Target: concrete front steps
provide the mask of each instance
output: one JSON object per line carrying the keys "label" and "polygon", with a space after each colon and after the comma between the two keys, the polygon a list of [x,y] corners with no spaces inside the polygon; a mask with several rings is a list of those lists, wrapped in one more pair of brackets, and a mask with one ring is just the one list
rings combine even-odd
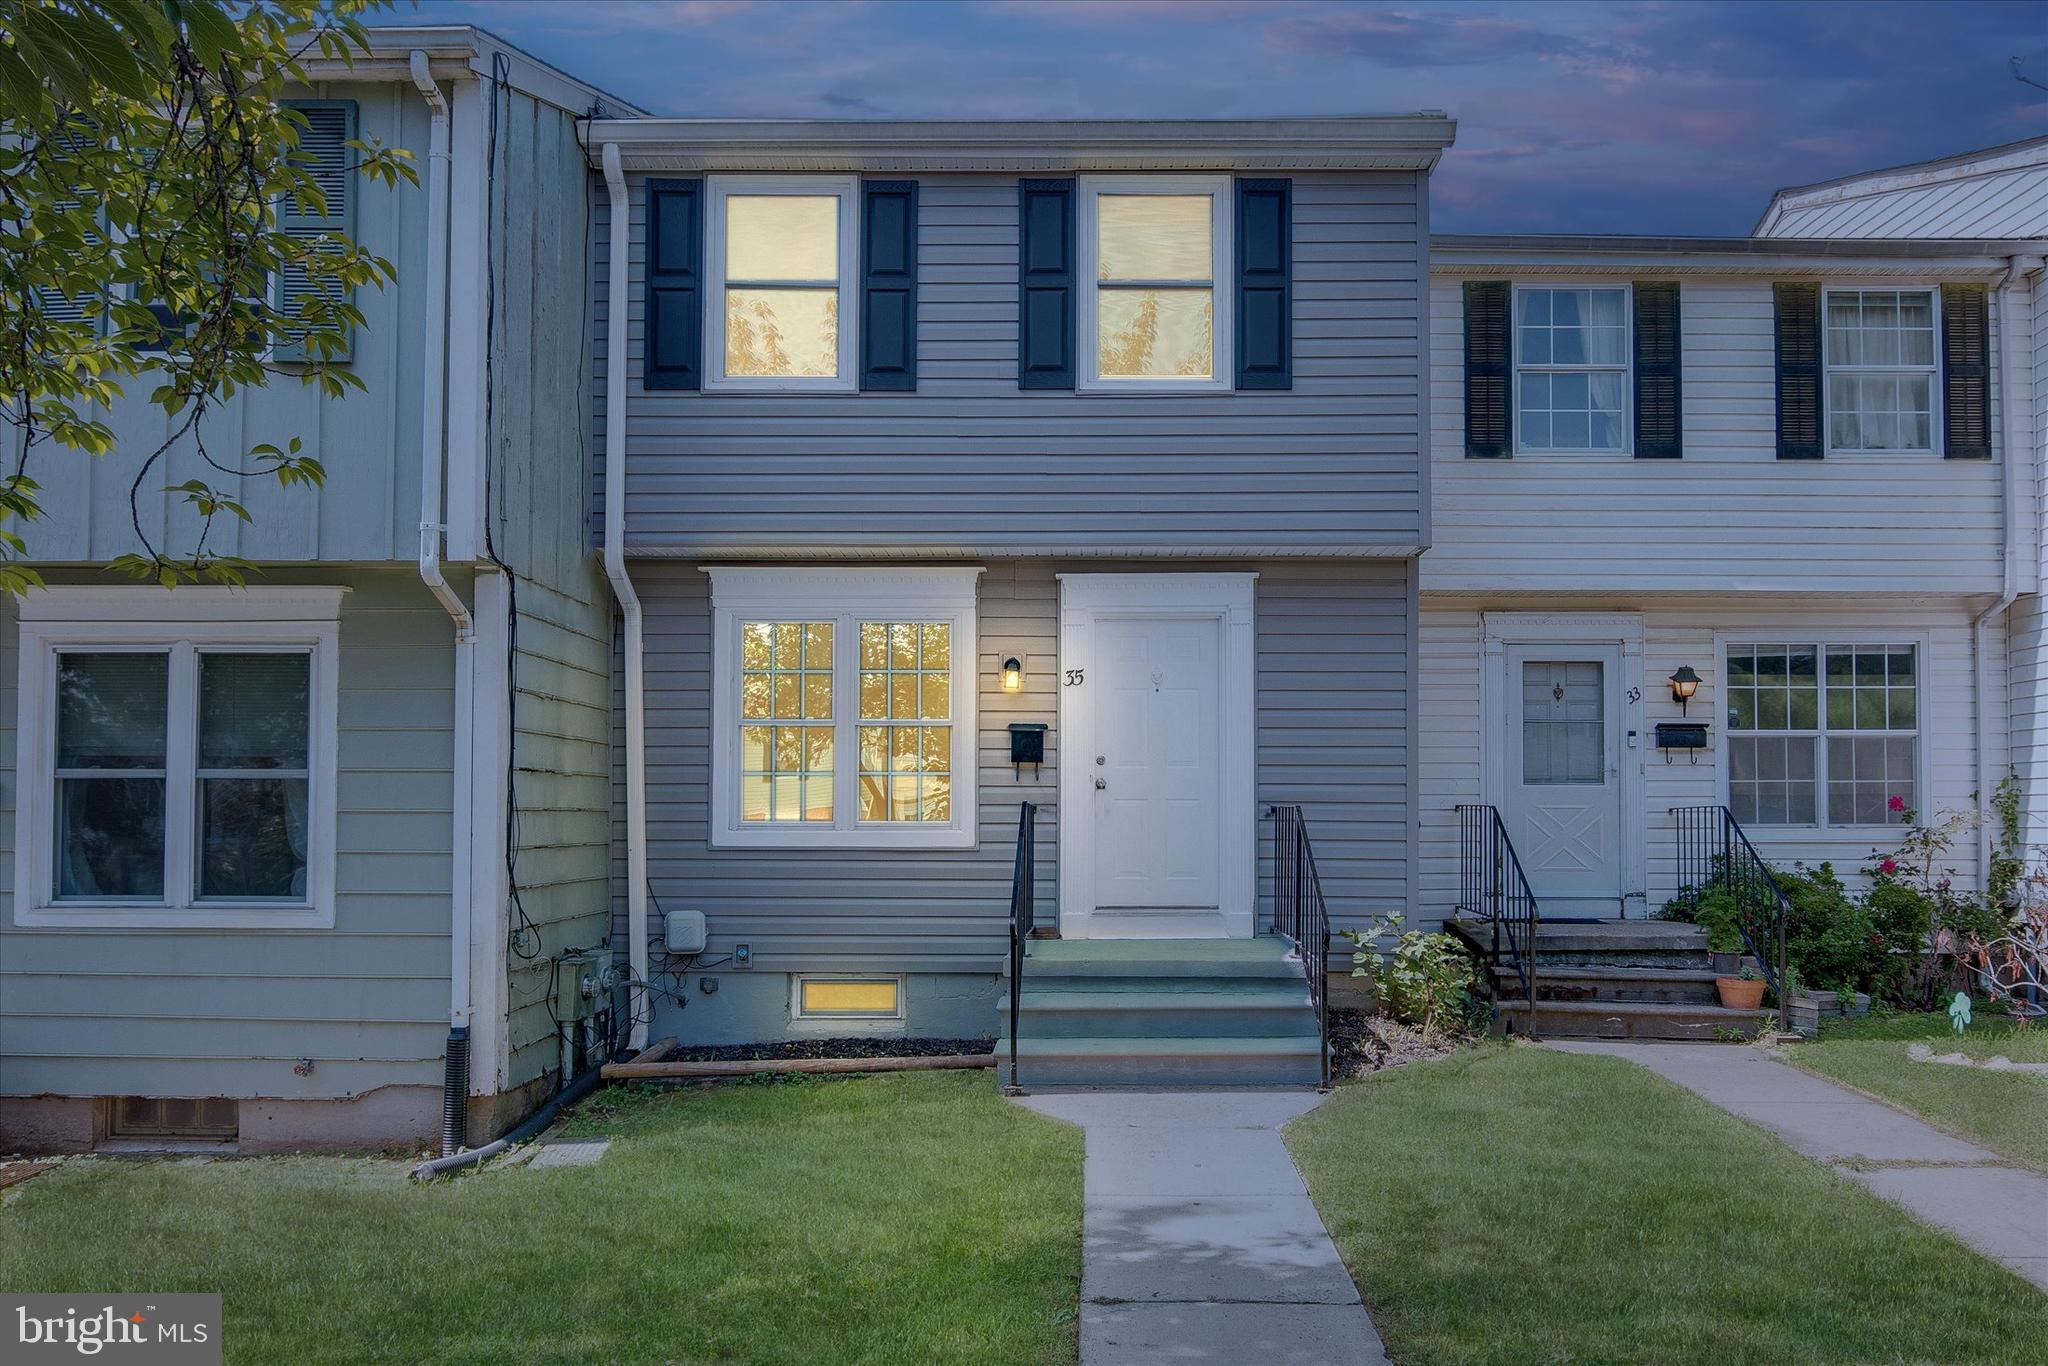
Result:
{"label": "concrete front steps", "polygon": [[[1536,1004],[1532,1017],[1520,978],[1509,961],[1489,965],[1490,984],[1502,1020],[1508,1029],[1542,1037],[1722,1041],[1751,1038],[1775,1020],[1775,1010],[1734,1010],[1721,1007],[1704,931],[1688,923],[1656,920],[1539,924],[1536,940]],[[1485,922],[1453,920],[1448,926],[1485,954],[1493,939]]]}
{"label": "concrete front steps", "polygon": [[[1146,1089],[1315,1086],[1321,1079],[1321,1040],[1300,961],[1280,937],[1264,936],[1252,939],[1120,940],[1033,940],[1024,970],[1018,1044],[1019,1084],[1028,1089],[1073,1088]],[[998,1071],[1007,1078],[1009,995],[1007,979],[999,996]]]}

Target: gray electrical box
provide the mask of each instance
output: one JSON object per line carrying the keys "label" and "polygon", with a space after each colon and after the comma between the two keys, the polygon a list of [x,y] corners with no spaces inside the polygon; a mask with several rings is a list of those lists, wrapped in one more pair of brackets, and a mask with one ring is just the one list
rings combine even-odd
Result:
{"label": "gray electrical box", "polygon": [[580,1020],[599,1013],[609,1004],[612,970],[609,960],[598,953],[585,951],[566,955],[557,961],[555,980],[555,1016],[562,1021]]}
{"label": "gray electrical box", "polygon": [[705,915],[698,910],[671,910],[664,915],[665,948],[668,953],[681,955],[701,953],[706,948],[707,926]]}

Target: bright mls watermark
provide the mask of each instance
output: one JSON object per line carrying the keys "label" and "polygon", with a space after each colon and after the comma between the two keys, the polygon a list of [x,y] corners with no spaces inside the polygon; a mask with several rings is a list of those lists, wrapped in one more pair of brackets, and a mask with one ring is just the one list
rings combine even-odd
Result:
{"label": "bright mls watermark", "polygon": [[82,1358],[111,1363],[146,1362],[177,1366],[218,1366],[222,1362],[220,1294],[183,1293],[95,1295],[43,1294],[0,1294],[0,1359],[12,1366],[40,1366],[44,1363],[74,1362]]}

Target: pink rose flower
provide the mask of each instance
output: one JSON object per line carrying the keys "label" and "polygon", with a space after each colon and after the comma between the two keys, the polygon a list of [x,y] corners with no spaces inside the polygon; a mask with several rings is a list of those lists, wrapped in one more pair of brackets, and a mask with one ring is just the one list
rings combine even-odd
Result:
{"label": "pink rose flower", "polygon": [[1902,796],[1893,795],[1888,798],[1888,808],[1892,813],[1904,812],[1906,804]]}
{"label": "pink rose flower", "polygon": [[1880,862],[1879,871],[1885,875],[1893,875],[1897,869],[1897,864],[1894,859],[1887,857]]}

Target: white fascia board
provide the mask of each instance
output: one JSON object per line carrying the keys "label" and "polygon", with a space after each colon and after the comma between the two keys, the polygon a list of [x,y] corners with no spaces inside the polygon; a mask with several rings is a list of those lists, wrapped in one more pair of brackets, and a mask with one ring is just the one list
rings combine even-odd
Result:
{"label": "white fascia board", "polygon": [[1589,253],[1577,255],[1538,251],[1473,253],[1437,247],[1430,254],[1432,278],[1455,279],[1514,273],[1620,278],[1665,277],[1785,278],[1790,277],[1897,278],[1942,281],[1985,281],[2003,277],[2007,264],[2003,256],[1914,256],[1905,254],[1877,257],[1802,255],[1738,255],[1667,253]]}
{"label": "white fascia board", "polygon": [[58,586],[31,588],[19,599],[18,612],[22,622],[96,622],[157,623],[172,626],[212,622],[328,622],[338,619],[347,586],[318,586],[233,588],[195,585],[171,591],[153,586]]}

